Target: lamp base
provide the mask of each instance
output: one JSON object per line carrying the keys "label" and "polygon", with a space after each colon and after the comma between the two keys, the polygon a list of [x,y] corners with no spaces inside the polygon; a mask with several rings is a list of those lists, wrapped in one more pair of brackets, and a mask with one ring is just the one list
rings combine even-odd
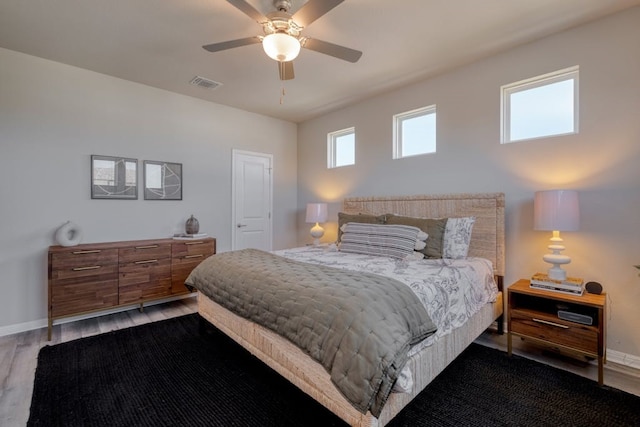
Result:
{"label": "lamp base", "polygon": [[313,245],[317,247],[320,243],[320,239],[324,234],[324,229],[317,223],[311,228],[310,232],[311,236],[314,238]]}
{"label": "lamp base", "polygon": [[564,281],[567,279],[567,275],[566,271],[556,264],[554,264],[553,267],[549,268],[548,271],[548,276],[550,279]]}
{"label": "lamp base", "polygon": [[561,268],[561,265],[570,263],[572,259],[568,256],[560,254],[565,248],[562,244],[563,240],[559,237],[559,231],[553,231],[553,235],[551,239],[552,244],[547,247],[553,252],[550,254],[543,255],[543,260],[548,263],[552,264],[552,266],[548,271],[548,275],[550,279],[564,281],[567,277],[566,271]]}

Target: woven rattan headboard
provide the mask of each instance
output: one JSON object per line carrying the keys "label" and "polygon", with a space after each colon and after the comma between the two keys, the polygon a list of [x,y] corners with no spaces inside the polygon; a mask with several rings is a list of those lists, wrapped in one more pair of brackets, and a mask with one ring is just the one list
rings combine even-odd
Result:
{"label": "woven rattan headboard", "polygon": [[505,224],[504,211],[504,193],[481,193],[479,194],[453,194],[387,197],[361,197],[345,198],[343,204],[343,211],[349,213],[363,213],[380,214],[391,213],[408,216],[431,218],[455,217],[476,216],[476,221],[473,228],[469,256],[483,257],[492,261],[496,275],[505,276],[505,243],[504,228]]}

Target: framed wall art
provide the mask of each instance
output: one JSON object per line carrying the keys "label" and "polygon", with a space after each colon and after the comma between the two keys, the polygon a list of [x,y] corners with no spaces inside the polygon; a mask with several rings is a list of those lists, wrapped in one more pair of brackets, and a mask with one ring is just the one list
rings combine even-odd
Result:
{"label": "framed wall art", "polygon": [[137,175],[137,159],[109,156],[95,155],[91,155],[91,199],[129,199],[134,200],[138,198]]}
{"label": "framed wall art", "polygon": [[182,164],[157,161],[144,160],[144,200],[182,200]]}

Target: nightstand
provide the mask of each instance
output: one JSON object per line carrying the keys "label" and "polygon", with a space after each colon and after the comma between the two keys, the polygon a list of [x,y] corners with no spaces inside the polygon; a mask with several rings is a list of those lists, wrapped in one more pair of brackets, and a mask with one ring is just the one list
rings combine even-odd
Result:
{"label": "nightstand", "polygon": [[[586,293],[579,296],[532,288],[528,279],[522,279],[512,284],[508,289],[508,355],[512,355],[512,336],[516,335],[540,344],[566,350],[597,359],[598,363],[598,384],[603,385],[603,365],[606,361],[606,335],[605,316],[606,294],[599,295]],[[568,316],[578,315],[581,321],[573,321],[561,319],[558,314],[559,309],[568,314]]]}

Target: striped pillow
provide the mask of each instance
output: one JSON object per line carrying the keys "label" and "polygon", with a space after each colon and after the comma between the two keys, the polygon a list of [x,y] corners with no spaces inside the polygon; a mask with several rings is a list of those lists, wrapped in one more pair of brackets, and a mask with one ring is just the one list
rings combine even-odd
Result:
{"label": "striped pillow", "polygon": [[343,225],[343,232],[340,245],[339,250],[345,252],[382,256],[402,259],[409,258],[415,258],[415,254],[423,255],[414,251],[418,237],[421,230],[417,227],[401,225],[388,225],[355,223],[351,222]]}

